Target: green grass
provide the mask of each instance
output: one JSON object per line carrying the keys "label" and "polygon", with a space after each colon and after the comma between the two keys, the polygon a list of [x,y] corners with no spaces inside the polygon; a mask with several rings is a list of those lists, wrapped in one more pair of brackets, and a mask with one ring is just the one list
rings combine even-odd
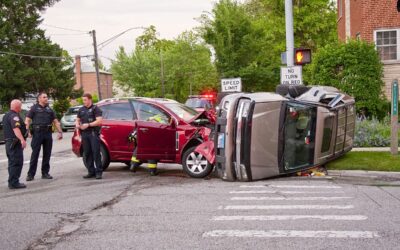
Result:
{"label": "green grass", "polygon": [[327,168],[331,170],[356,170],[379,171],[389,171],[400,172],[400,155],[394,156],[389,153],[391,152],[350,152],[334,161],[327,164]]}

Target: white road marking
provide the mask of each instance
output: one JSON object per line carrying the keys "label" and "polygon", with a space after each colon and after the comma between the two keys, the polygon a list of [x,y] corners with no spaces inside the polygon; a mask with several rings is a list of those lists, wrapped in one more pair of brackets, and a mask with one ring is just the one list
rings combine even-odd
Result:
{"label": "white road marking", "polygon": [[268,231],[250,230],[245,231],[237,230],[213,230],[215,231],[205,232],[202,237],[246,237],[269,238],[347,238],[354,239],[363,238],[367,239],[376,238],[380,237],[377,232],[369,231],[306,231],[284,230],[272,230]]}
{"label": "white road marking", "polygon": [[269,185],[269,187],[280,188],[314,188],[331,189],[336,189],[341,188],[343,187],[337,186],[322,186],[324,185],[316,186],[300,185]]}
{"label": "white road marking", "polygon": [[334,194],[341,193],[345,193],[342,191],[300,191],[284,191],[266,190],[246,190],[244,191],[230,191],[231,194],[273,194],[277,193],[286,194],[329,194],[336,193]]}
{"label": "white road marking", "polygon": [[273,201],[314,201],[320,200],[325,201],[331,200],[350,199],[354,197],[233,197],[229,199],[232,200],[237,200],[258,201],[262,201],[266,200]]}
{"label": "white road marking", "polygon": [[365,220],[369,217],[361,215],[271,215],[267,216],[214,216],[211,220],[218,221],[272,221],[295,220],[312,219],[319,220],[328,220],[351,221],[356,221]]}
{"label": "white road marking", "polygon": [[228,210],[266,210],[273,209],[273,210],[277,209],[281,210],[300,209],[347,209],[351,209],[355,207],[352,205],[228,205],[223,208],[223,209]]}
{"label": "white road marking", "polygon": [[326,185],[328,186],[320,185],[317,186],[313,185],[241,185],[240,188],[265,188],[269,187],[280,188],[301,188],[312,189],[316,188],[327,189],[339,189],[343,187],[338,186]]}

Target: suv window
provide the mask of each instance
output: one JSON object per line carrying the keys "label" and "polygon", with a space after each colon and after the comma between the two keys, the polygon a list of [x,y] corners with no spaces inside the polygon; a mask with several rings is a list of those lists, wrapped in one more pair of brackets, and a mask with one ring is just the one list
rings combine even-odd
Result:
{"label": "suv window", "polygon": [[151,121],[158,122],[164,124],[168,124],[169,122],[169,115],[167,114],[162,110],[150,104],[138,102],[134,102],[134,106],[138,115],[138,120],[145,121]]}
{"label": "suv window", "polygon": [[101,106],[99,107],[103,112],[103,118],[109,120],[130,120],[134,119],[134,117],[131,106],[128,102],[124,102],[122,103],[114,103],[106,105]]}

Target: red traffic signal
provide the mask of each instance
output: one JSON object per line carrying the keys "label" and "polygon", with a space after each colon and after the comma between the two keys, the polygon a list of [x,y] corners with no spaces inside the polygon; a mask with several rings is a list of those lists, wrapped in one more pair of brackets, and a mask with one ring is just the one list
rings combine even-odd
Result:
{"label": "red traffic signal", "polygon": [[297,65],[302,65],[306,64],[311,63],[311,49],[304,49],[296,48],[294,52],[294,63]]}

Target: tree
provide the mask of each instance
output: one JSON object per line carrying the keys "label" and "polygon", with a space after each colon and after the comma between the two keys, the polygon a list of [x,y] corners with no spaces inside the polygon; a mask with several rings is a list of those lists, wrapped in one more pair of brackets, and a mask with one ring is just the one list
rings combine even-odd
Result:
{"label": "tree", "polygon": [[346,43],[340,42],[328,45],[321,49],[314,56],[313,62],[310,66],[311,76],[311,81],[318,84],[332,86],[337,88],[350,95],[354,96],[356,100],[357,109],[365,109],[369,115],[380,117],[387,115],[382,110],[386,107],[382,89],[384,85],[382,80],[383,72],[383,67],[374,45],[361,41],[350,41]]}
{"label": "tree", "polygon": [[166,97],[182,101],[186,99],[190,92],[191,86],[194,94],[204,88],[215,87],[217,80],[216,70],[212,64],[210,51],[195,33],[191,32],[184,33],[174,40],[158,39],[155,28],[152,25],[143,35],[137,38],[135,49],[129,56],[122,46],[118,52],[116,60],[112,65],[112,71],[114,78],[123,89],[128,90],[134,90],[135,94],[139,96],[156,97],[162,97],[162,74],[161,69],[163,63],[164,73],[163,75],[165,84]]}
{"label": "tree", "polygon": [[[244,3],[230,0],[220,0],[215,5],[210,15],[202,15],[200,31],[204,40],[214,48],[218,73],[222,77],[242,77],[244,91],[258,91],[263,90],[272,91],[279,82],[279,75],[281,62],[280,53],[286,50],[284,1],[279,0],[250,0]],[[294,0],[294,25],[296,45],[312,48],[315,52],[317,48],[336,40],[336,12],[331,0]]]}
{"label": "tree", "polygon": [[[12,0],[5,0],[0,2],[0,98],[7,103],[14,98],[24,98],[25,93],[36,93],[41,91],[45,91],[50,95],[55,98],[65,99],[70,95],[74,84],[73,77],[73,62],[66,52],[61,49],[59,45],[52,43],[49,39],[45,37],[44,31],[38,28],[39,24],[43,21],[40,17],[40,12],[53,5],[58,0],[39,0],[35,1],[21,0],[16,1]],[[40,57],[24,56],[19,54],[30,55],[39,55],[47,57]]]}

